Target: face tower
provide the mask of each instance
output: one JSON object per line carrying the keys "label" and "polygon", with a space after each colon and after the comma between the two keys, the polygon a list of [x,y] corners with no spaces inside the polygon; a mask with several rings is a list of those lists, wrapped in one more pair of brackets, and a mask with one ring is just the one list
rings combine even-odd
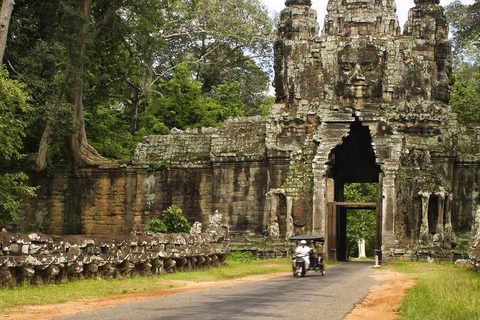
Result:
{"label": "face tower", "polygon": [[[329,255],[345,259],[346,210],[334,206],[344,200],[343,190],[346,183],[360,183],[375,182],[379,184],[379,199],[377,209],[377,250],[388,253],[401,243],[408,244],[418,243],[450,246],[451,196],[454,160],[456,153],[456,117],[447,104],[451,79],[450,44],[447,39],[449,26],[437,0],[415,0],[402,34],[396,14],[395,0],[329,0],[323,29],[321,33],[310,0],[287,0],[285,9],[281,12],[275,51],[275,81],[277,105],[272,109],[268,146],[271,155],[283,154],[293,166],[300,167],[299,162],[310,168],[301,174],[311,180],[311,189],[299,184],[296,170],[288,171],[285,185],[294,186],[287,192],[292,199],[292,212],[294,229],[300,226],[296,221],[306,221],[310,231],[326,236]],[[305,197],[311,207],[297,211],[295,203],[305,203]]]}

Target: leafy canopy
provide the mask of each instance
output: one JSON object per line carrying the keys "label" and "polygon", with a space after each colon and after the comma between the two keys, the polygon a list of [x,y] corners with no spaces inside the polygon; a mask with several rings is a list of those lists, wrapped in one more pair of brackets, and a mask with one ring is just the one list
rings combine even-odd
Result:
{"label": "leafy canopy", "polygon": [[270,82],[267,70],[271,70],[274,33],[274,22],[261,0],[101,0],[93,2],[86,37],[80,37],[78,28],[80,21],[85,21],[80,9],[80,1],[64,0],[60,6],[56,0],[21,0],[16,2],[10,26],[10,35],[6,57],[11,76],[26,83],[26,89],[32,98],[32,121],[26,129],[24,152],[36,153],[47,135],[50,164],[54,165],[64,160],[70,160],[72,153],[64,142],[81,127],[74,124],[74,114],[70,99],[73,90],[71,84],[76,68],[72,56],[76,44],[86,40],[86,52],[80,64],[84,66],[81,83],[86,136],[90,145],[109,158],[124,159],[133,155],[133,150],[143,135],[166,134],[174,127],[183,129],[220,125],[227,117],[260,114],[272,104],[267,95]]}
{"label": "leafy canopy", "polygon": [[458,116],[459,121],[464,122],[480,122],[480,36],[480,0],[475,0],[472,5],[467,5],[458,0],[456,0],[446,7],[446,12],[453,35],[452,39],[454,47],[453,62],[453,67],[454,81],[451,92],[450,104]]}
{"label": "leafy canopy", "polygon": [[[31,110],[27,102],[28,96],[24,93],[22,84],[16,81],[9,79],[5,70],[1,69],[0,72],[0,152],[1,160],[14,161],[23,157],[21,151],[29,114]],[[27,175],[23,172],[0,174],[0,227],[8,227],[18,221],[18,216],[20,208],[20,203],[18,199],[19,194],[34,196],[36,188],[25,185],[23,182],[28,179]]]}

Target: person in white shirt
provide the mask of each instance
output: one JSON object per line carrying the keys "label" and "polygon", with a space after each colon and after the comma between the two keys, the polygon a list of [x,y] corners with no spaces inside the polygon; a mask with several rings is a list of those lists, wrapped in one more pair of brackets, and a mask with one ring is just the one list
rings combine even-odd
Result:
{"label": "person in white shirt", "polygon": [[[295,257],[300,254],[302,257],[304,261],[305,265],[305,270],[308,270],[310,263],[309,256],[311,248],[307,246],[307,244],[306,240],[301,240],[300,245],[296,248],[293,256]],[[295,261],[294,259],[294,263],[295,265]]]}

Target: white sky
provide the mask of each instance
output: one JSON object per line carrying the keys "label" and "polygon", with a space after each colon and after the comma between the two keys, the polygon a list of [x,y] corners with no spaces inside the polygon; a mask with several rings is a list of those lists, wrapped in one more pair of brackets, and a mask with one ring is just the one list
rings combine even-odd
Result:
{"label": "white sky", "polygon": [[[401,26],[403,30],[403,26],[408,17],[408,12],[410,8],[415,6],[414,0],[396,0],[397,8],[397,15],[399,19],[400,26]],[[318,21],[322,27],[323,24],[324,17],[326,14],[327,0],[312,0],[312,8],[316,10],[318,15]],[[263,2],[268,8],[271,11],[279,12],[285,8],[285,0],[262,0]],[[441,0],[439,5],[445,6],[451,3],[453,0]],[[473,0],[463,0],[462,3],[469,4],[473,3]]]}

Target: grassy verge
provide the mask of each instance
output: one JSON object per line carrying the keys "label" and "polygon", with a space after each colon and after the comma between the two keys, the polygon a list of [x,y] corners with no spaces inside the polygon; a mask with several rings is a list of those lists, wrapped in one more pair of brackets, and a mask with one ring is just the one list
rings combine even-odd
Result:
{"label": "grassy verge", "polygon": [[132,293],[152,291],[181,286],[181,284],[172,284],[170,280],[180,280],[201,282],[208,281],[215,281],[230,280],[251,275],[268,274],[280,272],[289,271],[291,266],[289,259],[269,259],[267,260],[252,260],[247,263],[241,261],[231,260],[227,260],[227,265],[224,267],[189,272],[169,274],[164,275],[124,280],[93,280],[75,281],[64,284],[56,285],[24,286],[11,289],[0,289],[0,313],[7,314],[17,307],[28,305],[35,305],[61,303],[74,300],[89,298],[95,298]]}
{"label": "grassy verge", "polygon": [[393,264],[396,270],[408,275],[411,278],[417,281],[417,285],[407,290],[407,295],[403,301],[399,310],[401,315],[401,319],[408,320],[435,320],[469,320],[480,319],[480,275],[471,270],[461,269],[456,267],[452,264],[441,264],[402,262],[394,262]]}

